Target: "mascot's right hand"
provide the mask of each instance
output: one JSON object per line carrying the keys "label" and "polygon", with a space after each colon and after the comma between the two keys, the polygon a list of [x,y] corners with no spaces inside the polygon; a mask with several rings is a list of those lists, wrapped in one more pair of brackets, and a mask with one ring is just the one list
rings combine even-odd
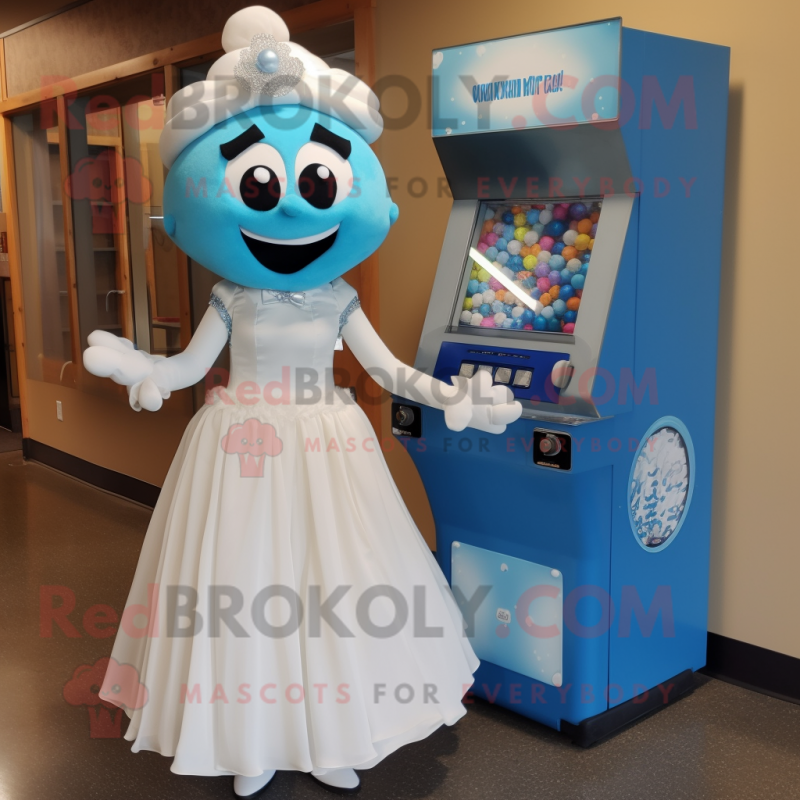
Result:
{"label": "mascot's right hand", "polygon": [[128,387],[129,401],[132,408],[136,411],[145,410],[156,411],[161,407],[163,399],[168,399],[170,391],[158,386],[157,377],[157,366],[167,360],[162,357],[151,355],[135,348],[132,342],[127,339],[114,336],[106,331],[97,330],[88,335],[89,348],[83,353],[83,362],[87,371],[99,377],[110,377],[114,382]]}

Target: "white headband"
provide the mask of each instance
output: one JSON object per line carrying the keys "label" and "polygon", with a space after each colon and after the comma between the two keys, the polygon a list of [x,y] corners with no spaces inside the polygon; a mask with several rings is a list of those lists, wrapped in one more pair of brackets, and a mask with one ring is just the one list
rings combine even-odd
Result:
{"label": "white headband", "polygon": [[238,11],[228,19],[222,34],[222,44],[225,54],[212,65],[206,80],[191,84],[176,92],[168,103],[165,125],[160,138],[160,152],[163,163],[169,168],[184,148],[222,121],[259,106],[282,105],[299,105],[328,114],[352,128],[368,143],[374,142],[381,134],[383,127],[378,98],[366,84],[344,70],[329,68],[325,62],[301,46],[289,41],[289,30],[279,15],[266,7],[254,6]]}

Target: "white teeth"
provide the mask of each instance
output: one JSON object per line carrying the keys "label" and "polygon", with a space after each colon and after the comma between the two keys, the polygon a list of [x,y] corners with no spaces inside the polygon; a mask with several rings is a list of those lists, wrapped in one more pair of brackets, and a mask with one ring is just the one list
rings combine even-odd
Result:
{"label": "white teeth", "polygon": [[262,236],[240,227],[240,231],[246,236],[255,240],[268,243],[282,245],[301,245],[310,244],[327,238],[338,230],[339,226],[338,224],[332,228],[314,235],[292,239],[281,239]]}

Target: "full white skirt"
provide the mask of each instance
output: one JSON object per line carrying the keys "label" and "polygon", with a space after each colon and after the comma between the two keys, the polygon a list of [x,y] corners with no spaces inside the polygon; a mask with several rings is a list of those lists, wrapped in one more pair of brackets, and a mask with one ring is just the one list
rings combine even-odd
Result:
{"label": "full white skirt", "polygon": [[[333,403],[311,406],[217,405],[204,407],[190,422],[167,477],[149,527],[112,657],[138,670],[139,690],[119,686],[120,676],[132,670],[110,669],[102,689],[104,698],[124,707],[131,720],[126,736],[135,750],[148,749],[173,757],[173,772],[198,775],[258,775],[268,769],[309,771],[315,768],[371,767],[400,746],[424,738],[442,724],[454,724],[465,712],[461,700],[479,663],[464,635],[462,617],[440,570],[401,500],[367,419],[359,407],[338,394]],[[174,605],[196,608],[195,635],[186,635],[192,620],[185,607],[176,616]],[[333,615],[318,608],[332,595]],[[210,612],[211,607],[230,608],[229,615]]]}

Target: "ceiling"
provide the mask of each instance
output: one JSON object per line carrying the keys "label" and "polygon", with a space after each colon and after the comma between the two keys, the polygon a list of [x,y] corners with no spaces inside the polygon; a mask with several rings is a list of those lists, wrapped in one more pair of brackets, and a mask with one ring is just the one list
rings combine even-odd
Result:
{"label": "ceiling", "polygon": [[1,0],[0,5],[0,36],[4,35],[21,26],[74,6],[79,5],[89,0],[80,0],[76,2],[69,2],[69,0]]}

